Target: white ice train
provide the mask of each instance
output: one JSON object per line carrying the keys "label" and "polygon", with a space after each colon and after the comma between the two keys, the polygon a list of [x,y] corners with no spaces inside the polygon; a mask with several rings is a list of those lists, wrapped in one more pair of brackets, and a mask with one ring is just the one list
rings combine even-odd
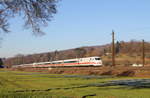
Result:
{"label": "white ice train", "polygon": [[24,64],[18,66],[22,67],[65,67],[69,66],[67,67],[72,66],[102,66],[102,61],[100,57],[96,56],[95,57],[91,57],[81,58],[69,59],[65,60],[61,60],[48,62],[41,62],[29,64]]}

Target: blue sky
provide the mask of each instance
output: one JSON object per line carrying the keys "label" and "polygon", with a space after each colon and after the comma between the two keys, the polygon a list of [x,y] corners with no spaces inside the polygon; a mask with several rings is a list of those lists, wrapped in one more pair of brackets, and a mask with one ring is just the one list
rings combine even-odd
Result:
{"label": "blue sky", "polygon": [[11,20],[11,33],[5,35],[0,49],[0,57],[11,57],[17,54],[29,54],[47,52],[57,50],[61,50],[85,46],[103,45],[111,42],[111,33],[112,29],[115,31],[116,35],[115,39],[121,41],[121,40],[128,41],[133,40],[131,39],[140,40],[145,39],[146,41],[150,41],[149,36],[150,38],[150,0],[61,0],[58,4],[58,13],[54,17],[47,27],[43,28],[43,29],[47,34],[41,37],[36,37],[32,35],[31,30],[27,30],[22,27],[23,25],[21,18],[17,17]]}

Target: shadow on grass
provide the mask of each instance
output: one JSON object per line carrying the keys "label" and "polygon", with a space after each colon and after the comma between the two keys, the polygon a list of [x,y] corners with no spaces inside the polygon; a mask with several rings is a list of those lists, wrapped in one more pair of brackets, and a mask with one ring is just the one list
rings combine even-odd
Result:
{"label": "shadow on grass", "polygon": [[109,83],[115,84],[113,85],[127,86],[133,88],[131,89],[144,88],[150,88],[150,79],[132,79],[128,80],[122,80],[112,81]]}
{"label": "shadow on grass", "polygon": [[80,88],[95,87],[102,87],[115,86],[119,86],[130,87],[131,89],[142,88],[150,88],[150,79],[131,79],[129,80],[119,80],[111,81],[103,83],[96,83],[84,85],[76,86],[72,87],[60,88],[51,88],[43,90],[24,90],[10,91],[14,93],[21,92],[45,92],[53,90],[66,90]]}
{"label": "shadow on grass", "polygon": [[135,74],[135,72],[131,70],[127,70],[129,71],[125,71],[117,75],[118,76],[134,76]]}
{"label": "shadow on grass", "polygon": [[95,96],[97,95],[95,94],[88,94],[90,95],[85,95],[81,97],[83,98]]}

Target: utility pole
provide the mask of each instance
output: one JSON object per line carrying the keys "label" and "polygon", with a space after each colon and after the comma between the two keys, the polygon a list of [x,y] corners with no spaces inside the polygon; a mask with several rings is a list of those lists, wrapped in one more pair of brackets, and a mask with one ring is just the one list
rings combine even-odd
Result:
{"label": "utility pole", "polygon": [[115,66],[115,42],[114,39],[115,41],[114,35],[114,31],[112,31],[112,66]]}
{"label": "utility pole", "polygon": [[142,63],[144,67],[145,65],[145,42],[146,41],[142,40]]}

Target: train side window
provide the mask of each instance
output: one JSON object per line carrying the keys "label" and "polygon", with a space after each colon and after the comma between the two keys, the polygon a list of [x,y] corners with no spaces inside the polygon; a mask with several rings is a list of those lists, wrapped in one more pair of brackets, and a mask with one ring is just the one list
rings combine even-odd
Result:
{"label": "train side window", "polygon": [[96,60],[94,58],[90,58],[90,60]]}
{"label": "train side window", "polygon": [[63,63],[77,63],[77,61],[66,61]]}
{"label": "train side window", "polygon": [[54,62],[54,64],[61,64],[63,62]]}

